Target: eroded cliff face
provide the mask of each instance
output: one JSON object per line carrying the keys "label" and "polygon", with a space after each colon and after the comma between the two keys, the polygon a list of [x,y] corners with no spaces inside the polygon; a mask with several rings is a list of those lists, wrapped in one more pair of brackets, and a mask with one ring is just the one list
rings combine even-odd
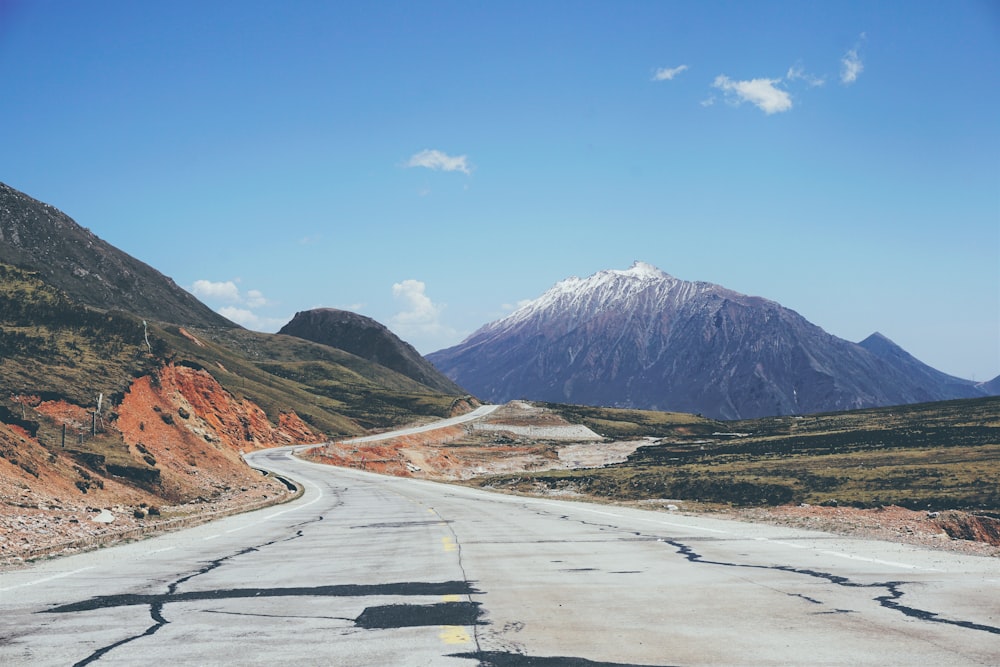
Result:
{"label": "eroded cliff face", "polygon": [[[140,378],[133,383],[120,408],[119,428],[125,436],[141,440],[144,432],[143,420],[155,418],[167,426],[181,424],[185,429],[209,442],[215,442],[235,451],[319,441],[321,436],[315,433],[294,413],[282,413],[277,425],[271,423],[262,409],[252,401],[237,399],[228,392],[206,371],[183,366],[170,365],[160,369],[156,376]],[[172,413],[178,419],[174,420],[162,416]]]}
{"label": "eroded cliff face", "polygon": [[153,508],[189,506],[187,512],[210,510],[222,505],[251,504],[286,494],[285,486],[248,467],[240,453],[266,447],[320,442],[323,438],[293,413],[282,414],[274,424],[257,404],[231,396],[207,371],[172,365],[161,368],[155,375],[136,378],[119,405],[104,409],[96,424],[91,410],[61,401],[27,400],[22,414],[12,415],[0,428],[0,560],[52,543],[85,537],[96,530],[93,520],[98,509],[109,510],[115,517],[111,526],[101,525],[101,530],[133,528]]}
{"label": "eroded cliff face", "polygon": [[137,458],[149,462],[150,455],[160,470],[164,495],[179,499],[208,492],[214,495],[260,477],[241,458],[240,453],[266,447],[318,442],[323,438],[310,430],[293,412],[281,415],[277,425],[270,422],[262,409],[252,401],[237,399],[224,389],[207,371],[171,365],[161,368],[156,375],[139,378],[133,383],[121,404],[116,425],[129,449]]}

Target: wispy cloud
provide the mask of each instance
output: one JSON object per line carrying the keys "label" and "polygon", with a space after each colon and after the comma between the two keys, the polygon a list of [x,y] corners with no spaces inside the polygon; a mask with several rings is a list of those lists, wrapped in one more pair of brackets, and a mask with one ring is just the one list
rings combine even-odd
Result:
{"label": "wispy cloud", "polygon": [[419,167],[448,172],[458,171],[469,175],[473,169],[469,163],[466,155],[450,156],[443,152],[438,150],[425,149],[411,156],[405,165],[407,168]]}
{"label": "wispy cloud", "polygon": [[821,77],[805,72],[804,67],[797,64],[789,69],[785,77],[787,81],[794,81],[801,80],[811,87],[817,87],[825,84],[825,79]]}
{"label": "wispy cloud", "polygon": [[864,69],[864,65],[858,53],[857,47],[848,51],[841,60],[841,68],[840,81],[845,85],[849,85],[855,82]]}
{"label": "wispy cloud", "polygon": [[712,86],[726,93],[728,99],[737,105],[743,102],[749,102],[769,115],[790,110],[793,106],[791,98],[787,91],[775,87],[782,79],[770,79],[762,78],[740,81],[733,80],[724,75],[718,75]]}
{"label": "wispy cloud", "polygon": [[676,67],[670,68],[660,68],[655,71],[652,80],[655,81],[668,81],[673,80],[676,76],[690,68],[685,63]]}
{"label": "wispy cloud", "polygon": [[258,290],[249,290],[246,295],[245,302],[250,308],[257,308],[268,304],[268,300],[264,297],[263,293]]}

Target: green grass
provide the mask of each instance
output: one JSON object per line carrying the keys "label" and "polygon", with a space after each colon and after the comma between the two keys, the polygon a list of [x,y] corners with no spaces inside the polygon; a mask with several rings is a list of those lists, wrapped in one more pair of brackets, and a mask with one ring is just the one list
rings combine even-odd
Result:
{"label": "green grass", "polygon": [[704,435],[728,428],[721,422],[686,413],[648,411],[631,409],[606,408],[561,404],[545,404],[545,406],[572,422],[585,425],[597,433],[607,438],[620,439],[643,437],[662,437]]}
{"label": "green grass", "polygon": [[[792,503],[839,504],[867,507],[894,504],[917,509],[969,509],[1000,512],[1000,397],[995,397],[826,414],[714,423],[716,432],[742,435],[681,434],[677,431],[652,446],[642,447],[624,463],[602,469],[518,474],[486,478],[479,483],[528,490],[540,484],[550,488],[569,488],[597,496],[627,500],[665,498],[742,505],[762,505]],[[630,437],[661,434],[664,426],[679,421],[676,416],[657,412],[641,419],[625,418],[621,410],[587,409],[590,423],[649,424],[649,431],[625,429]]]}

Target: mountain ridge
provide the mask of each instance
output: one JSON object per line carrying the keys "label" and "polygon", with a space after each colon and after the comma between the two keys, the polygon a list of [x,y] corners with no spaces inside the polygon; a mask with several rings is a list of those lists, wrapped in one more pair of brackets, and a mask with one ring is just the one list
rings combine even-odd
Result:
{"label": "mountain ridge", "polygon": [[642,261],[625,270],[603,270],[583,279],[573,277],[562,281],[506,317],[483,326],[456,346],[432,353],[426,357],[452,379],[484,399],[499,402],[515,398],[618,407],[693,412],[724,419],[849,409],[984,395],[972,382],[949,376],[873,343],[876,352],[829,334],[794,311],[766,298],[746,295],[712,283],[682,281]]}
{"label": "mountain ridge", "polygon": [[232,328],[239,326],[212,310],[159,271],[104,241],[61,211],[5,184],[0,182],[0,262],[36,271],[47,281],[56,285],[75,301],[104,310],[123,310],[148,319],[176,324]]}

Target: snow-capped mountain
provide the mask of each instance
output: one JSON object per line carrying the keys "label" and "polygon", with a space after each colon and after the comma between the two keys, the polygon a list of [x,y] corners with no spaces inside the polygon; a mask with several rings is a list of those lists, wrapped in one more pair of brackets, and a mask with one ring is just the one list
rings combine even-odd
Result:
{"label": "snow-capped mountain", "polygon": [[484,326],[457,346],[433,353],[426,357],[455,382],[485,400],[502,401],[519,398],[557,402],[691,412],[727,419],[815,412],[980,396],[985,392],[971,381],[951,377],[929,368],[881,336],[866,339],[867,347],[832,336],[775,301],[741,294],[715,284],[679,280],[646,263],[636,262],[627,270],[604,270],[586,278],[568,278],[506,317]]}

